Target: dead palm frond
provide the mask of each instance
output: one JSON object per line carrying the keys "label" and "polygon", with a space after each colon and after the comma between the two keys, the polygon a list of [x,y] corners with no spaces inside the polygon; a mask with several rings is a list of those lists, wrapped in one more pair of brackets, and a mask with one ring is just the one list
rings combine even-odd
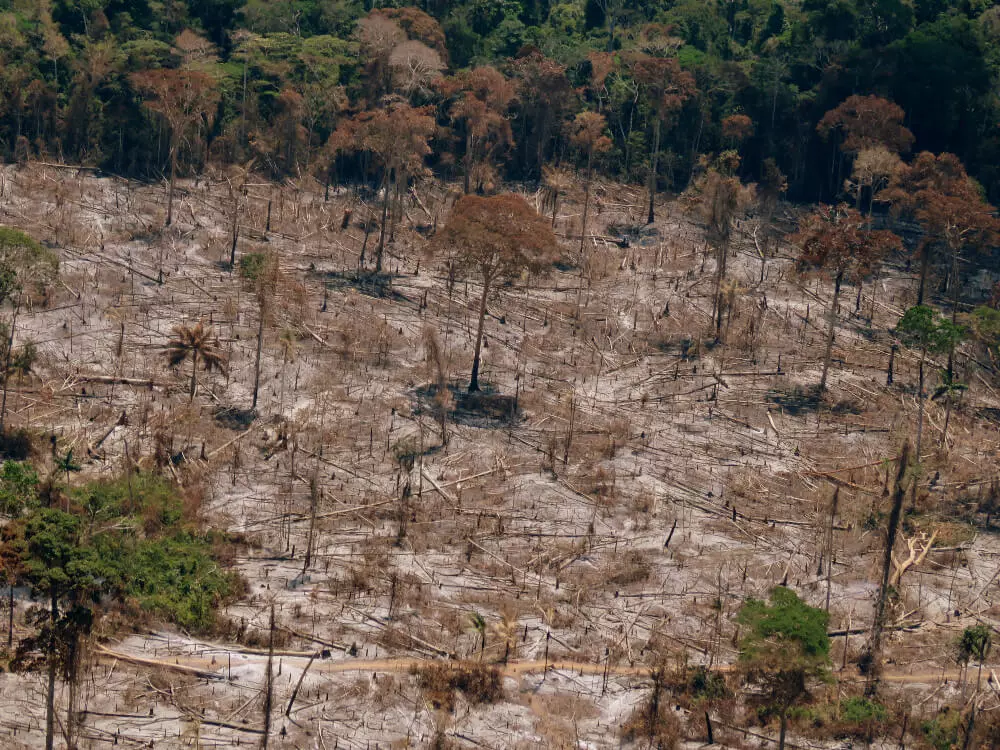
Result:
{"label": "dead palm frond", "polygon": [[169,367],[177,368],[190,358],[192,363],[189,397],[193,399],[197,385],[197,370],[199,362],[206,371],[218,370],[225,373],[226,369],[224,355],[211,325],[205,325],[203,320],[193,326],[179,325],[172,328],[172,337],[164,348],[164,353]]}

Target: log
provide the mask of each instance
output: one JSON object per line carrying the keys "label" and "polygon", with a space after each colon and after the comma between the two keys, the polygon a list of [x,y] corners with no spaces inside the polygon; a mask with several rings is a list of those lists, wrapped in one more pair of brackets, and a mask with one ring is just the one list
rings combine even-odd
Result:
{"label": "log", "polygon": [[130,378],[115,376],[93,375],[76,374],[71,376],[71,380],[77,382],[85,382],[112,385],[123,385],[137,387],[145,387],[150,388],[154,387],[163,388],[167,388],[171,385],[150,379]]}
{"label": "log", "polygon": [[210,671],[160,660],[151,659],[132,655],[110,649],[102,645],[98,644],[95,649],[100,653],[115,659],[137,665],[177,672],[205,679],[220,680],[225,679],[220,674]]}

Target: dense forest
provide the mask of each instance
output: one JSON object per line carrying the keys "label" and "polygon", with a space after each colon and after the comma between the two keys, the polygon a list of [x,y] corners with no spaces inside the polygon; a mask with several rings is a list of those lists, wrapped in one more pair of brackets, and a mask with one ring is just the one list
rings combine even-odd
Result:
{"label": "dense forest", "polygon": [[[578,113],[595,112],[605,116],[610,143],[590,153],[594,169],[616,179],[678,192],[688,184],[702,155],[738,149],[744,180],[779,179],[791,199],[831,201],[841,196],[855,154],[874,142],[900,154],[955,153],[993,201],[1000,197],[999,7],[986,0],[727,0],[578,0],[557,3],[546,0],[428,0],[419,7],[373,7],[355,0],[162,0],[0,0],[0,153],[6,160],[65,160],[135,177],[155,178],[169,173],[172,160],[179,175],[196,171],[207,162],[254,164],[277,178],[312,173],[322,180],[383,176],[372,162],[371,140],[390,131],[365,123],[373,111],[387,112],[404,132],[418,131],[414,164],[399,155],[374,157],[387,174],[413,179],[426,166],[447,179],[466,175],[466,187],[489,192],[498,180],[539,180],[550,163],[583,167],[589,156],[570,124]],[[826,116],[852,96],[869,96],[850,108],[855,122],[899,122],[898,134],[854,144],[844,118]],[[357,139],[368,140],[360,157],[347,148]]]}

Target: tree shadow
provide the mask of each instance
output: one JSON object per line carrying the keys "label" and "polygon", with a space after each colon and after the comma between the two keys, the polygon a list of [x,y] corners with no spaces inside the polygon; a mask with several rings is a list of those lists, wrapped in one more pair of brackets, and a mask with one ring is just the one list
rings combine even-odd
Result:
{"label": "tree shadow", "polygon": [[824,410],[834,415],[841,416],[849,414],[854,415],[864,414],[865,409],[864,405],[853,399],[842,399],[832,403],[826,400],[821,392],[814,386],[805,387],[797,385],[788,389],[775,388],[768,391],[764,399],[770,403],[780,406],[784,413],[794,416],[817,412]]}
{"label": "tree shadow", "polygon": [[246,431],[258,416],[257,410],[251,409],[243,409],[236,407],[228,406],[230,407],[219,407],[214,411],[213,416],[216,422],[228,429],[240,432]]}
{"label": "tree shadow", "polygon": [[322,272],[313,270],[309,274],[323,281],[328,289],[342,291],[349,289],[353,289],[364,295],[374,298],[415,304],[413,300],[397,291],[393,288],[393,278],[399,278],[399,274],[380,273],[364,271],[334,271]]}
{"label": "tree shadow", "polygon": [[[452,423],[487,429],[493,429],[514,426],[524,418],[515,397],[502,394],[487,385],[482,390],[469,393],[466,388],[451,383],[447,387],[451,395],[451,407],[448,412],[448,420]],[[438,412],[437,399],[438,387],[436,383],[419,387],[414,390],[414,414],[437,417]]]}

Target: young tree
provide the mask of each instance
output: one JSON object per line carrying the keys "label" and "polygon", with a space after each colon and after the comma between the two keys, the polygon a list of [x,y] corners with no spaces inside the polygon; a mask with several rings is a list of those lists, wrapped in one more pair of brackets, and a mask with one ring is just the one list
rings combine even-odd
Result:
{"label": "young tree", "polygon": [[653,127],[653,139],[650,148],[650,165],[648,175],[648,189],[649,199],[647,223],[652,223],[655,218],[654,208],[658,177],[658,161],[660,152],[662,125],[671,121],[688,99],[697,93],[694,76],[682,69],[676,58],[660,57],[641,55],[632,62],[631,68],[632,76],[640,85],[650,108]]}
{"label": "young tree", "polygon": [[436,238],[434,246],[454,254],[457,267],[478,274],[482,287],[469,392],[478,391],[481,351],[489,293],[497,281],[506,278],[516,278],[524,272],[539,273],[552,263],[558,251],[558,244],[549,224],[519,195],[508,193],[490,197],[464,196],[456,202],[446,225]]}
{"label": "young tree", "polygon": [[823,610],[806,605],[791,589],[779,586],[771,591],[770,604],[754,599],[747,600],[739,612],[738,621],[746,630],[740,644],[740,661],[747,683],[761,690],[760,699],[765,707],[777,714],[780,722],[778,750],[784,750],[788,710],[809,696],[808,687],[810,681],[825,679],[830,662],[827,629],[829,614]]}
{"label": "young tree", "polygon": [[916,458],[919,464],[921,448],[926,395],[924,388],[924,373],[927,354],[941,354],[952,351],[954,347],[964,336],[964,329],[939,315],[936,311],[926,305],[917,305],[907,310],[896,325],[896,334],[906,346],[919,349],[921,354],[918,367],[918,418],[916,440]]}
{"label": "young tree", "polygon": [[714,314],[716,338],[720,339],[725,309],[724,290],[732,231],[737,220],[752,206],[755,195],[755,185],[744,185],[735,174],[741,158],[734,152],[728,151],[723,153],[696,178],[688,193],[689,204],[705,223],[707,240],[714,249],[716,257],[716,273],[714,297]]}
{"label": "young tree", "polygon": [[834,291],[830,307],[822,374],[817,390],[820,395],[825,391],[831,360],[835,329],[838,315],[837,308],[843,282],[858,283],[870,275],[887,252],[901,247],[901,239],[891,232],[884,230],[871,230],[869,224],[858,211],[843,204],[836,207],[824,206],[802,219],[792,240],[800,249],[797,265],[801,272],[819,272],[833,279]]}
{"label": "young tree", "polygon": [[209,126],[212,122],[219,98],[216,82],[209,74],[202,71],[164,68],[137,72],[130,77],[134,86],[144,97],[143,105],[150,111],[163,117],[170,129],[170,144],[169,148],[170,168],[166,225],[172,224],[174,188],[180,147],[196,125]]}
{"label": "young tree", "polygon": [[19,347],[14,346],[17,317],[24,299],[42,289],[58,275],[59,261],[57,256],[28,235],[18,230],[0,226],[0,306],[9,300],[13,306],[10,323],[0,328],[0,361],[0,378],[3,384],[3,394],[0,403],[0,432],[4,429],[8,386],[11,375],[28,373],[35,357],[35,347],[29,342]]}
{"label": "young tree", "polygon": [[195,326],[180,325],[176,326],[172,329],[172,337],[163,349],[169,367],[176,368],[189,358],[191,359],[191,375],[189,393],[189,399],[193,400],[197,385],[197,371],[199,360],[206,372],[218,369],[225,372],[224,356],[214,332],[211,326],[199,321]]}
{"label": "young tree", "polygon": [[515,93],[513,85],[502,73],[490,66],[481,66],[470,70],[463,71],[442,83],[441,88],[444,95],[457,97],[449,110],[449,117],[453,123],[461,125],[465,132],[465,149],[463,157],[464,187],[465,195],[471,192],[473,174],[477,176],[477,186],[497,183],[494,163],[498,156],[513,145],[512,131],[506,113]]}
{"label": "young tree", "polygon": [[[434,120],[426,108],[415,108],[405,103],[395,102],[382,109],[362,112],[341,124],[331,137],[331,147],[334,151],[370,153],[381,167],[383,196],[382,217],[376,259],[376,274],[382,271],[389,205],[393,185],[421,175],[425,170],[423,159],[431,151],[428,142],[436,128]],[[364,254],[360,259],[363,266]]]}
{"label": "young tree", "polygon": [[258,401],[260,381],[263,341],[266,325],[281,278],[280,266],[274,253],[268,252],[258,253],[245,254],[240,262],[240,275],[253,292],[257,305],[258,317],[251,410],[256,410]]}

